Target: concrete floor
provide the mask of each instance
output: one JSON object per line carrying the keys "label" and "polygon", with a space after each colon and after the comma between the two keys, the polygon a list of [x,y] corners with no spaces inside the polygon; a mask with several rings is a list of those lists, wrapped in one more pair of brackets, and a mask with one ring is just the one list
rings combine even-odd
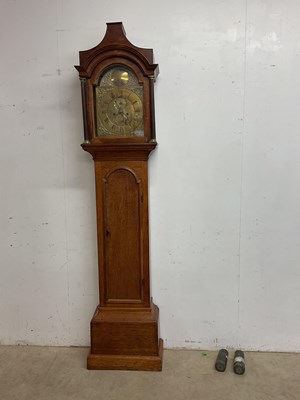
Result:
{"label": "concrete floor", "polygon": [[233,352],[230,352],[226,372],[222,373],[214,371],[215,352],[172,350],[164,351],[163,372],[92,371],[88,371],[85,367],[88,348],[71,348],[16,346],[0,346],[0,400],[7,400],[82,400],[86,399],[125,400],[197,400],[201,399],[242,400],[281,400],[300,400],[300,354],[268,353],[246,353],[246,373],[242,376],[235,375],[232,370],[232,360]]}

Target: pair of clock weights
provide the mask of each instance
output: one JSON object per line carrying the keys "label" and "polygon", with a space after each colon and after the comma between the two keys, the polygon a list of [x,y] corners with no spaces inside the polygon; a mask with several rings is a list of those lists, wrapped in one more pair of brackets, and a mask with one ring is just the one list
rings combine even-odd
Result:
{"label": "pair of clock weights", "polygon": [[91,321],[91,348],[87,363],[88,369],[162,370],[163,343],[159,334],[159,309],[152,301],[150,294],[149,269],[148,189],[148,157],[157,145],[155,137],[154,82],[158,74],[158,65],[153,63],[153,50],[136,47],[128,41],[122,23],[107,23],[107,31],[102,41],[94,48],[79,52],[81,64],[77,66],[81,83],[84,131],[84,142],[81,147],[93,156],[95,169],[97,222],[99,280],[99,302]]}
{"label": "pair of clock weights", "polygon": [[[241,350],[236,350],[234,355],[233,366],[233,370],[235,374],[239,375],[243,375],[245,372],[245,356],[243,351]],[[215,369],[219,372],[225,372],[227,364],[228,355],[228,351],[225,349],[221,349],[218,353],[217,358],[215,364]]]}

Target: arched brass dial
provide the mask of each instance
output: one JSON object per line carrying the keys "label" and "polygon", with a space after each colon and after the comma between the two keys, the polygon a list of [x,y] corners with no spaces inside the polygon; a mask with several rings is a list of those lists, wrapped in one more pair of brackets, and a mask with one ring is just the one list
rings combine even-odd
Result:
{"label": "arched brass dial", "polygon": [[96,103],[96,112],[97,136],[144,136],[143,108],[143,88],[138,81],[134,73],[130,70],[119,65],[108,70],[102,77],[99,86],[95,87]]}

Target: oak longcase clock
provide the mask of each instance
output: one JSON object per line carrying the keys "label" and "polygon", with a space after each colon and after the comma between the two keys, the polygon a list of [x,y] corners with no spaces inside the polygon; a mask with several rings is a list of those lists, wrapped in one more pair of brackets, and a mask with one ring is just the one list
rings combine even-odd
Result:
{"label": "oak longcase clock", "polygon": [[148,160],[150,152],[156,148],[154,105],[154,82],[158,72],[158,65],[153,63],[153,50],[140,48],[131,44],[126,37],[122,23],[107,23],[107,29],[104,39],[94,48],[80,52],[80,65],[76,67],[80,75],[82,96],[84,131],[83,149],[93,155],[95,167],[98,249],[99,281],[100,302],[91,321],[91,349],[87,362],[88,369],[161,370],[163,343],[159,336],[159,310],[150,297],[149,266],[148,193]]}

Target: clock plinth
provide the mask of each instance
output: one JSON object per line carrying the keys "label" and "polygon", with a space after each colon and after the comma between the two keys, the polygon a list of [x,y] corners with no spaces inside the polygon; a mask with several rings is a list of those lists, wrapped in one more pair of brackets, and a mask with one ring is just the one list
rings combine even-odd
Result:
{"label": "clock plinth", "polygon": [[157,305],[151,304],[151,308],[147,309],[134,311],[130,309],[118,310],[102,309],[98,306],[91,322],[91,351],[87,361],[87,365],[88,369],[114,369],[156,371],[162,370],[162,357],[163,341],[159,339],[158,316],[159,313]]}
{"label": "clock plinth", "polygon": [[84,127],[84,142],[81,147],[93,156],[95,169],[97,221],[99,284],[100,302],[91,321],[91,350],[87,362],[88,369],[115,369],[159,371],[162,367],[163,342],[159,335],[159,311],[157,306],[153,304],[150,293],[149,262],[148,187],[148,159],[150,154],[156,147],[154,113],[154,81],[158,73],[158,65],[153,63],[153,50],[140,48],[131,44],[126,37],[122,23],[108,23],[105,37],[100,44],[89,50],[80,52],[80,64],[77,68],[81,81]]}

